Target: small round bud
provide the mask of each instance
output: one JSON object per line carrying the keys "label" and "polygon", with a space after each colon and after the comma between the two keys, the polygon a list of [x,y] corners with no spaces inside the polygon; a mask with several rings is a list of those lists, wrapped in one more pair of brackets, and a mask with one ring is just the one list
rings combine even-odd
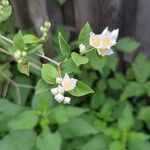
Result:
{"label": "small round bud", "polygon": [[59,94],[63,94],[64,92],[64,88],[63,87],[59,85],[58,88],[58,92]]}
{"label": "small round bud", "polygon": [[9,2],[6,0],[2,0],[1,3],[1,4],[5,6],[9,5]]}
{"label": "small round bud", "polygon": [[43,32],[47,32],[47,28],[46,28],[42,26],[41,25],[40,30]]}
{"label": "small round bud", "polygon": [[56,79],[56,83],[59,84],[63,83],[62,82],[62,78],[58,77]]}
{"label": "small round bud", "polygon": [[51,24],[49,21],[46,21],[44,24],[44,25],[46,28],[50,28]]}
{"label": "small round bud", "polygon": [[23,57],[27,56],[27,52],[23,51],[22,54]]}
{"label": "small round bud", "polygon": [[86,50],[86,49],[85,45],[81,43],[79,46],[79,49],[81,50],[79,50],[81,54],[85,52]]}
{"label": "small round bud", "polygon": [[59,94],[54,97],[54,98],[57,102],[61,103],[64,99],[64,96],[61,94]]}
{"label": "small round bud", "polygon": [[14,54],[14,56],[16,59],[20,59],[21,57],[21,53],[18,49]]}
{"label": "small round bud", "polygon": [[64,100],[64,104],[70,104],[71,98],[69,97],[65,97]]}
{"label": "small round bud", "polygon": [[45,32],[44,32],[43,37],[47,38],[46,37],[49,35]]}
{"label": "small round bud", "polygon": [[53,88],[50,90],[53,95],[57,95],[58,93],[58,88]]}

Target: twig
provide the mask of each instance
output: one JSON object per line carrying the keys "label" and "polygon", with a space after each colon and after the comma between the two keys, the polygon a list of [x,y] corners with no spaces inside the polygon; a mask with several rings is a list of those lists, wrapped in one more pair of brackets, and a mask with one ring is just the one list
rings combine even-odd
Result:
{"label": "twig", "polygon": [[60,65],[60,63],[52,59],[40,54],[36,54],[39,56],[40,56],[40,57],[45,59],[58,66]]}
{"label": "twig", "polygon": [[2,35],[0,35],[0,38],[4,40],[9,43],[13,44],[13,41],[6,37]]}
{"label": "twig", "polygon": [[1,48],[0,47],[0,52],[4,53],[5,54],[13,57],[14,56],[7,51]]}

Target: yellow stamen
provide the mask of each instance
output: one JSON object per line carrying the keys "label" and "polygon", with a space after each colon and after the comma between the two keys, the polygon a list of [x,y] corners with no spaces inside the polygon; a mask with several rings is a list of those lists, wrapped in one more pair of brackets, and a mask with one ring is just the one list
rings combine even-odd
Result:
{"label": "yellow stamen", "polygon": [[100,45],[100,39],[96,36],[94,36],[93,38],[92,36],[91,43],[93,46],[94,47],[96,47]]}

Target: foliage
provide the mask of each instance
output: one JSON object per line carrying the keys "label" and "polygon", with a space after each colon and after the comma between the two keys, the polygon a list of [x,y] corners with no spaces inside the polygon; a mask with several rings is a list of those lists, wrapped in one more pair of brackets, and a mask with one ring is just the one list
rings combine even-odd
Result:
{"label": "foliage", "polygon": [[[119,55],[135,52],[139,46],[139,42],[129,37],[121,38],[113,49],[115,54],[103,57],[98,55],[95,49],[91,48],[89,41],[91,28],[88,23],[82,28],[77,41],[73,46],[69,39],[70,33],[62,27],[53,37],[54,48],[57,48],[59,57],[55,59],[48,58],[44,55],[43,44],[46,41],[50,25],[47,21],[41,28],[43,35],[39,37],[19,31],[18,33],[9,33],[14,35],[11,40],[1,35],[0,46],[0,96],[0,150],[15,150],[19,149],[28,150],[73,150],[77,149],[82,150],[148,150],[150,146],[149,138],[150,122],[150,107],[148,102],[150,94],[150,61],[143,54],[138,53],[130,64],[120,59]],[[60,104],[54,100],[54,95],[49,91],[57,86],[56,78],[65,76],[66,73],[79,79],[76,83],[75,89],[68,91],[64,95],[72,99],[70,105]],[[86,53],[83,54],[77,49],[82,42],[86,48]],[[120,65],[121,60],[127,67],[123,70]],[[6,20],[6,14],[0,17],[0,21]],[[47,63],[42,64],[40,58],[46,59]],[[0,2],[5,1],[8,8],[12,7],[4,0],[0,0]],[[58,1],[62,4],[66,1]],[[1,31],[5,36],[5,30]],[[3,22],[1,26],[6,26]],[[7,15],[8,18],[10,12]]]}

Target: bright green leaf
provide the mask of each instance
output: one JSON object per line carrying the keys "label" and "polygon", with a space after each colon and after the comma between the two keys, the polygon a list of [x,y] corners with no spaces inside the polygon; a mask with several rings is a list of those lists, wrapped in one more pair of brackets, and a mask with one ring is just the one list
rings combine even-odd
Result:
{"label": "bright green leaf", "polygon": [[74,51],[71,55],[72,60],[73,60],[76,65],[76,66],[80,66],[80,65],[88,63],[89,59],[86,57],[79,54],[75,52]]}
{"label": "bright green leaf", "polygon": [[44,80],[45,81],[50,84],[52,84],[56,83],[55,79],[56,81],[56,77],[58,77],[58,73],[57,69],[53,66],[49,64],[43,64],[43,67],[41,71],[42,73],[42,77]]}
{"label": "bright green leaf", "polygon": [[58,132],[54,133],[51,133],[46,127],[43,132],[37,137],[37,146],[38,150],[60,150],[61,148],[61,137],[59,133]]}
{"label": "bright green leaf", "polygon": [[16,52],[16,50],[23,51],[25,50],[25,43],[23,39],[23,36],[20,30],[14,37],[13,40],[13,48]]}
{"label": "bright green leaf", "polygon": [[38,43],[39,41],[39,40],[36,36],[31,34],[26,34],[28,35],[24,35],[23,38],[24,42],[28,44]]}
{"label": "bright green leaf", "polygon": [[86,24],[81,30],[79,36],[79,44],[81,44],[81,43],[85,45],[87,49],[88,48],[90,47],[89,43],[90,33],[92,30],[89,24],[90,23],[86,23]]}
{"label": "bright green leaf", "polygon": [[72,95],[78,97],[86,95],[92,93],[94,93],[94,91],[87,85],[80,81],[77,81],[77,83],[75,89],[74,89],[68,92]]}
{"label": "bright green leaf", "polygon": [[9,122],[9,126],[11,130],[15,130],[26,129],[32,129],[37,125],[39,117],[38,119],[38,117],[37,113],[34,111],[25,111],[23,112],[22,112],[19,114]]}
{"label": "bright green leaf", "polygon": [[137,49],[140,45],[140,43],[135,40],[135,39],[127,37],[125,37],[119,40],[118,41],[116,45],[116,48],[120,51],[126,53],[131,53],[135,51],[136,49],[137,51]]}
{"label": "bright green leaf", "polygon": [[70,47],[63,37],[61,33],[59,31],[58,37],[59,45],[61,52],[61,53],[64,58],[68,58],[70,55]]}
{"label": "bright green leaf", "polygon": [[17,64],[18,70],[22,73],[28,76],[29,76],[29,63],[26,59],[25,61],[19,62]]}

